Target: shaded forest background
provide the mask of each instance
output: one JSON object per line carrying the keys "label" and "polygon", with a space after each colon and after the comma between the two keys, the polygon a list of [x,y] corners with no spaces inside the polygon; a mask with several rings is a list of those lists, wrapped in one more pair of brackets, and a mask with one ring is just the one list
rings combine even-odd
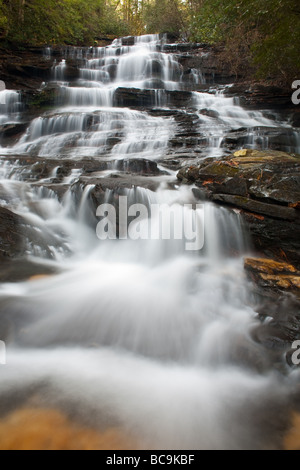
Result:
{"label": "shaded forest background", "polygon": [[300,0],[0,0],[0,35],[2,46],[22,47],[48,44],[93,45],[104,36],[114,37],[152,33],[172,33],[179,41],[190,41],[213,44],[221,48],[224,60],[229,64],[233,73],[239,75],[241,71],[250,78],[265,80],[287,85],[296,79],[300,79]]}

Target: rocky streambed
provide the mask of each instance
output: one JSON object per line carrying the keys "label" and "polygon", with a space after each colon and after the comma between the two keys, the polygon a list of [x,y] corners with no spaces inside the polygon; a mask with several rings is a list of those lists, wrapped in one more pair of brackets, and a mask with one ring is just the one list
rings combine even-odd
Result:
{"label": "rocky streambed", "polygon": [[[0,215],[1,305],[0,336],[11,347],[13,373],[4,377],[2,414],[7,420],[34,405],[62,410],[49,418],[62,422],[66,413],[81,424],[82,420],[97,431],[120,429],[122,435],[142,436],[140,445],[151,449],[163,444],[167,448],[281,448],[299,399],[295,383],[281,391],[276,373],[286,382],[292,369],[297,369],[292,360],[292,343],[300,337],[299,316],[300,248],[299,243],[300,173],[298,109],[291,102],[289,91],[267,86],[236,82],[219,58],[220,51],[204,44],[168,44],[165,37],[124,38],[95,48],[53,48],[18,51],[10,58],[2,50],[1,77],[7,84],[5,105],[1,106]],[[154,247],[149,239],[136,244],[120,239],[101,245],[96,237],[97,209],[100,204],[112,204],[118,211],[122,195],[132,204],[165,204],[181,216],[185,204],[204,205],[206,233],[204,252],[189,257],[176,242],[160,240]],[[32,364],[22,377],[24,385],[20,391],[18,378],[23,367],[19,349]],[[76,393],[83,368],[88,383],[95,383],[81,395]],[[180,419],[189,416],[181,426],[165,392],[169,385]],[[240,433],[240,416],[246,409],[249,420],[245,433]],[[215,403],[227,403],[230,409],[224,416]],[[47,387],[47,399],[43,400],[39,387]],[[227,425],[234,423],[232,437],[226,434]],[[128,402],[140,402],[140,414]],[[157,417],[151,422],[144,418],[151,413]],[[78,365],[70,367],[75,353]],[[90,366],[81,368],[83,357]],[[211,410],[207,418],[203,403]],[[95,402],[93,393],[102,397]],[[156,390],[151,398],[147,390]],[[253,393],[258,400],[249,401]]]}

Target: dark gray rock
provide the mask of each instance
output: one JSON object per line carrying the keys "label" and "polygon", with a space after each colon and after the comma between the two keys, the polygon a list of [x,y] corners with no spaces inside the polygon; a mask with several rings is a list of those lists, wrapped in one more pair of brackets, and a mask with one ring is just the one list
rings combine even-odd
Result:
{"label": "dark gray rock", "polygon": [[145,188],[154,191],[156,191],[160,185],[160,181],[154,178],[142,176],[124,175],[119,175],[115,174],[105,178],[81,177],[79,183],[85,185],[95,185],[90,194],[96,208],[101,204],[105,202],[107,194],[107,190],[113,191],[116,196],[121,195],[126,195],[129,193],[123,190],[138,188]]}
{"label": "dark gray rock", "polygon": [[259,214],[278,219],[288,221],[294,221],[298,219],[300,224],[300,214],[296,209],[273,204],[269,204],[254,200],[250,198],[244,197],[238,195],[224,194],[214,194],[211,199],[215,202],[223,203],[238,207],[240,208],[256,214]]}
{"label": "dark gray rock", "polygon": [[17,138],[26,131],[27,127],[28,127],[28,123],[11,123],[0,126],[0,131],[1,139],[4,140],[12,140]]}
{"label": "dark gray rock", "polygon": [[127,37],[123,37],[122,40],[122,45],[125,46],[133,46],[135,43],[135,37],[133,36],[129,36]]}
{"label": "dark gray rock", "polygon": [[225,89],[224,93],[228,96],[238,96],[241,105],[248,108],[255,109],[268,109],[277,110],[288,109],[292,107],[291,95],[291,91],[281,87],[259,84],[250,85],[246,83],[235,83],[234,85]]}
{"label": "dark gray rock", "polygon": [[22,218],[12,212],[6,208],[0,207],[0,261],[5,260],[16,257],[23,254],[24,246],[24,242],[22,226]]}
{"label": "dark gray rock", "polygon": [[202,109],[201,111],[200,109],[200,114],[213,118],[217,118],[219,117],[219,113],[217,111],[208,109]]}
{"label": "dark gray rock", "polygon": [[[115,106],[121,106],[138,109],[141,108],[152,108],[157,105],[157,96],[154,90],[148,89],[122,88],[118,88],[115,93],[114,98],[114,102]],[[192,105],[193,94],[189,91],[173,91],[165,90],[165,97],[167,105],[172,107],[179,108]]]}
{"label": "dark gray rock", "polygon": [[251,234],[254,245],[260,251],[268,255],[287,260],[300,266],[300,189],[300,156],[282,152],[270,151],[243,150],[217,161],[206,159],[200,163],[183,168],[178,172],[178,177],[182,182],[196,184],[203,192],[207,198],[219,204],[229,205],[238,209],[241,213]]}
{"label": "dark gray rock", "polygon": [[115,166],[116,170],[128,173],[135,174],[147,175],[156,176],[163,173],[158,169],[156,162],[150,160],[142,159],[130,159],[126,160],[119,160],[115,162]]}

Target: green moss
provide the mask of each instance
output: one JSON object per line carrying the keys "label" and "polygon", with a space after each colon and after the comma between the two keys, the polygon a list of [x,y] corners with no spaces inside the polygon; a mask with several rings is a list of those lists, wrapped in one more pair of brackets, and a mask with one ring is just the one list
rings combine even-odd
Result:
{"label": "green moss", "polygon": [[58,90],[54,89],[46,90],[44,90],[35,95],[28,101],[28,105],[29,109],[48,110],[50,110],[54,108],[56,103],[57,95],[57,91]]}
{"label": "green moss", "polygon": [[229,165],[228,164],[215,162],[206,166],[204,170],[205,174],[213,175],[217,176],[226,177],[232,177],[236,176],[239,172],[239,169],[233,167]]}

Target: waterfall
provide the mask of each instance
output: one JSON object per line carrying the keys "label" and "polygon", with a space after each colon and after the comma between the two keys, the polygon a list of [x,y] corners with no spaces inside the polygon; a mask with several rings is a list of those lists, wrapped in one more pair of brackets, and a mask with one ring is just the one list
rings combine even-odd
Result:
{"label": "waterfall", "polygon": [[51,60],[52,52],[52,48],[50,47],[45,47],[43,51],[43,56],[45,60]]}
{"label": "waterfall", "polygon": [[[148,96],[153,108],[173,108],[168,92],[185,89],[183,70],[176,55],[164,53],[165,36],[147,35],[140,37],[115,40],[111,46],[94,48],[68,48],[65,53],[66,59],[53,65],[53,81],[59,84],[57,107],[53,116],[44,116],[30,126],[26,135],[12,149],[4,150],[10,153],[29,152],[43,156],[53,156],[77,147],[78,154],[94,156],[108,154],[115,159],[127,155],[144,157],[158,160],[166,149],[168,142],[174,134],[174,123],[169,120],[147,115],[143,113],[125,111],[121,102],[115,99],[117,88],[150,89],[152,94]],[[223,92],[202,93],[194,91],[190,107],[198,113],[200,125],[198,131],[207,155],[215,157],[223,155],[227,137],[230,132],[240,131],[240,147],[266,149],[274,146],[273,142],[278,140],[278,133],[285,129],[280,139],[282,150],[296,152],[299,148],[299,134],[288,123],[267,117],[260,111],[246,110],[239,105],[234,98],[227,97]],[[122,106],[123,118],[118,119],[124,132],[115,133],[115,129],[106,129],[104,134],[101,125],[81,127],[81,121],[114,121],[112,109]],[[19,93],[4,91],[0,93],[9,93],[3,113],[12,115],[18,111],[20,106]],[[79,61],[79,79],[71,83],[66,82],[67,58]],[[192,69],[188,80],[197,83],[205,81],[200,71]],[[43,123],[42,135],[33,132],[33,127],[37,128]],[[73,126],[63,126],[62,122],[69,123],[74,122]],[[158,134],[157,145],[152,139]],[[1,116],[0,120],[7,120],[8,116]],[[108,113],[107,118],[102,117],[104,113]]]}
{"label": "waterfall", "polygon": [[56,65],[56,61],[52,68],[53,80],[57,82],[64,82],[65,80],[65,71],[67,67],[66,61],[64,58],[60,63]]}
{"label": "waterfall", "polygon": [[216,157],[224,155],[224,140],[230,132],[240,130],[242,135],[241,142],[241,148],[259,148],[266,150],[271,147],[272,141],[272,133],[276,139],[280,128],[284,128],[284,132],[281,138],[283,141],[283,146],[282,150],[288,152],[298,152],[298,141],[300,133],[294,131],[288,123],[266,117],[262,112],[253,110],[246,110],[239,105],[234,98],[228,97],[221,92],[213,94],[194,92],[193,95],[194,105],[199,115],[200,121],[200,132],[204,135],[208,156]]}
{"label": "waterfall", "polygon": [[[0,172],[0,206],[18,218],[23,244],[19,260],[37,274],[51,271],[51,276],[14,282],[0,284],[0,340],[7,342],[7,366],[1,366],[0,398],[6,403],[9,397],[10,409],[18,409],[18,402],[63,410],[86,425],[101,430],[118,426],[125,435],[133,435],[139,447],[150,449],[248,449],[278,448],[279,415],[286,413],[287,383],[279,373],[275,374],[264,347],[254,341],[252,331],[259,326],[258,315],[251,303],[249,287],[243,268],[243,258],[252,247],[239,213],[198,200],[194,186],[178,187],[174,172],[167,165],[168,158],[183,158],[189,150],[172,154],[170,144],[185,119],[192,116],[196,133],[205,148],[205,156],[218,157],[225,153],[224,142],[230,132],[240,132],[245,145],[268,147],[272,142],[272,133],[283,126],[291,149],[299,148],[299,134],[289,124],[268,118],[263,112],[244,109],[223,93],[194,92],[186,109],[179,110],[171,101],[168,93],[185,91],[183,69],[176,55],[165,53],[166,36],[146,35],[140,37],[116,39],[109,47],[67,48],[63,62],[54,64],[52,79],[59,87],[56,108],[33,119],[22,137],[12,145],[1,149]],[[20,93],[7,90],[0,92],[0,124],[17,120],[20,110]],[[118,88],[141,95],[151,89],[149,106],[125,107],[115,99]],[[111,209],[117,236],[105,239],[97,229]],[[67,59],[79,60],[79,76],[71,83],[66,80]],[[196,85],[204,82],[201,72],[195,70],[190,74]],[[129,173],[132,161],[137,167],[136,173]],[[47,49],[44,56],[51,61],[51,50]]]}
{"label": "waterfall", "polygon": [[9,90],[2,90],[0,93],[0,125],[8,123],[17,122],[19,118],[19,114],[22,109],[21,97],[19,91]]}

